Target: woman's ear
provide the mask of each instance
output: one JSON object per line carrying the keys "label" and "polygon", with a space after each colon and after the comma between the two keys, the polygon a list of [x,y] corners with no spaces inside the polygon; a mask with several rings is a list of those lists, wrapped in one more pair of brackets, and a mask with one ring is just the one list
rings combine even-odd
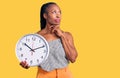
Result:
{"label": "woman's ear", "polygon": [[47,18],[47,14],[45,13],[44,12],[43,16],[46,20]]}

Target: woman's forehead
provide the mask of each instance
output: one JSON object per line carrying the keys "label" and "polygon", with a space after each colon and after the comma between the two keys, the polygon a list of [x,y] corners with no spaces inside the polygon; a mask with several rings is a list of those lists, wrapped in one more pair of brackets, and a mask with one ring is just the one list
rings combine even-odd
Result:
{"label": "woman's forehead", "polygon": [[48,6],[46,10],[48,11],[55,10],[60,10],[59,6],[55,4],[52,4]]}

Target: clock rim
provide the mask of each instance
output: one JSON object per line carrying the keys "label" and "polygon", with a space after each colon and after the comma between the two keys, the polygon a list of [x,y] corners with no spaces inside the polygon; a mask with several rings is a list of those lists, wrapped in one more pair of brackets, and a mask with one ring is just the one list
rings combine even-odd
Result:
{"label": "clock rim", "polygon": [[39,64],[39,65],[30,65],[30,67],[37,66],[41,65],[40,64],[48,58],[49,54],[49,46],[48,42],[42,35],[35,33],[36,34],[30,33],[31,34],[26,34],[21,37],[19,37],[21,38],[17,40],[15,48],[15,52],[16,56],[20,63],[22,60],[20,60],[17,54],[17,46],[20,41],[25,37],[29,35],[33,35],[38,36],[43,39],[45,43],[47,46],[48,51],[46,56],[42,62],[40,63]]}

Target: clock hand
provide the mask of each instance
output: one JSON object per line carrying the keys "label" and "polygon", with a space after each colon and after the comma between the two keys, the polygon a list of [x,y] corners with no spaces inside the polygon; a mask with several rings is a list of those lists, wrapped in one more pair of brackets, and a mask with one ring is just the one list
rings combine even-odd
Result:
{"label": "clock hand", "polygon": [[38,47],[32,50],[37,50],[37,49],[45,47],[44,45],[40,47]]}
{"label": "clock hand", "polygon": [[34,52],[35,51],[31,48],[25,43],[22,43],[30,49],[30,50]]}

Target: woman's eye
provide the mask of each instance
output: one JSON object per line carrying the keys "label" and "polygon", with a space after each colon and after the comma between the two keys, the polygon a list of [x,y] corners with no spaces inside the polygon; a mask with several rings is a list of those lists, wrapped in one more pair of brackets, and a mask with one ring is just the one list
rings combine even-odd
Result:
{"label": "woman's eye", "polygon": [[56,12],[58,11],[54,11],[50,13],[55,14],[61,14],[61,11]]}
{"label": "woman's eye", "polygon": [[54,14],[57,12],[55,11],[51,12]]}

